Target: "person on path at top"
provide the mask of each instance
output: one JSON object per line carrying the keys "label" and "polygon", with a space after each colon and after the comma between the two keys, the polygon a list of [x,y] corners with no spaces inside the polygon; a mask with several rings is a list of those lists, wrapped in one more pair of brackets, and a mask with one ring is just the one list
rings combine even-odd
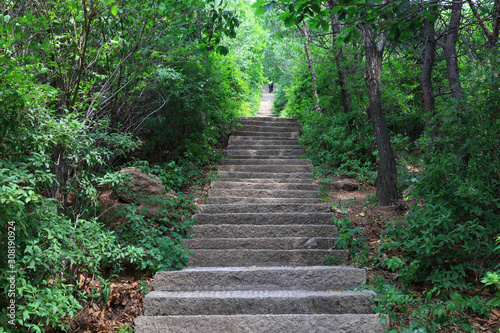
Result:
{"label": "person on path at top", "polygon": [[273,81],[269,81],[269,93],[272,93],[273,91],[274,82]]}

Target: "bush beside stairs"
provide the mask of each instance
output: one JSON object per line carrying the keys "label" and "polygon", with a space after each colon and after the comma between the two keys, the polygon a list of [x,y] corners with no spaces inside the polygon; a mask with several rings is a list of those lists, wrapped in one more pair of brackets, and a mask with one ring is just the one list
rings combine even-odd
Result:
{"label": "bush beside stairs", "polygon": [[[366,270],[341,265],[347,262],[348,254],[345,250],[333,250],[336,233],[329,204],[323,204],[318,196],[318,185],[312,183],[312,165],[310,160],[302,159],[305,150],[297,141],[299,126],[295,119],[273,117],[269,114],[260,113],[257,117],[240,119],[242,126],[231,136],[228,148],[229,154],[219,167],[219,179],[213,182],[208,196],[209,204],[200,206],[200,212],[194,216],[197,223],[192,229],[195,238],[185,241],[195,255],[190,261],[190,267],[180,271],[165,271],[156,273],[153,283],[154,290],[145,297],[145,315],[135,319],[135,333],[171,332],[236,333],[242,332],[263,333],[384,332],[388,327],[380,322],[380,316],[372,313],[374,292],[345,290],[366,283]],[[324,266],[325,255],[341,266]]]}

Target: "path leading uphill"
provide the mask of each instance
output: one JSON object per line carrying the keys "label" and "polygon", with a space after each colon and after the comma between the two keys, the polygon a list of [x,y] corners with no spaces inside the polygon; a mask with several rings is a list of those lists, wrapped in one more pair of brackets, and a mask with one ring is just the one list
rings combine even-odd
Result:
{"label": "path leading uphill", "polygon": [[[136,333],[168,332],[239,333],[283,333],[382,332],[386,326],[379,323],[379,316],[372,313],[371,299],[375,295],[369,291],[351,291],[345,289],[365,283],[367,274],[364,270],[341,265],[347,262],[347,251],[333,249],[337,230],[333,223],[329,204],[323,204],[318,196],[318,186],[312,182],[312,165],[310,160],[302,159],[304,150],[297,141],[300,129],[296,119],[277,118],[269,114],[272,95],[265,91],[261,110],[255,118],[241,118],[241,126],[230,136],[228,157],[219,166],[219,179],[213,182],[208,197],[210,203],[200,206],[200,212],[194,216],[197,223],[191,230],[195,237],[185,243],[197,255],[190,260],[190,267],[180,271],[157,273],[153,281],[154,291],[147,294],[145,302],[145,315],[136,319]],[[325,257],[341,266],[324,266]]]}

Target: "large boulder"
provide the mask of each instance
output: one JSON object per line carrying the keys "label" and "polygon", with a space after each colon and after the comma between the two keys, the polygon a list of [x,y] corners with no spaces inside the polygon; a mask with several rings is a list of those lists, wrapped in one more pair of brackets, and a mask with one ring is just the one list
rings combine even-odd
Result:
{"label": "large boulder", "polygon": [[354,180],[350,179],[342,179],[336,181],[332,183],[333,187],[338,190],[349,191],[355,191],[359,189],[360,187],[360,183]]}
{"label": "large boulder", "polygon": [[125,203],[145,203],[144,197],[149,196],[156,196],[167,200],[172,198],[176,198],[175,192],[171,191],[167,193],[159,177],[151,174],[144,173],[138,168],[133,167],[129,167],[121,170],[121,172],[125,172],[129,174],[130,178],[130,183],[126,185],[128,191],[120,190],[115,191],[116,198]]}

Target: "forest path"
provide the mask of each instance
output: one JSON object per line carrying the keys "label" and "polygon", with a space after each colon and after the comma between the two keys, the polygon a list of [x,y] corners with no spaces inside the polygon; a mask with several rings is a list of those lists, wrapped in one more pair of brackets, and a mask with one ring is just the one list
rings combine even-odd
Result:
{"label": "forest path", "polygon": [[144,315],[135,319],[136,333],[184,332],[217,333],[303,333],[307,332],[328,333],[342,332],[347,333],[383,332],[387,326],[378,323],[380,316],[373,314],[371,301],[375,294],[370,291],[354,291],[346,289],[366,283],[366,270],[347,266],[323,266],[327,262],[342,265],[348,261],[348,251],[334,249],[337,230],[332,221],[331,205],[321,202],[318,185],[313,183],[311,160],[301,158],[306,151],[297,141],[301,127],[296,119],[280,118],[270,115],[274,96],[264,90],[261,108],[257,117],[245,117],[240,120],[241,125],[230,137],[227,156],[218,167],[219,179],[212,182],[208,195],[208,204],[200,205],[199,213],[193,217],[197,222],[190,231],[195,237],[185,241],[186,246],[196,255],[190,259],[189,267],[180,271],[157,272],[153,282],[154,290],[145,296]]}
{"label": "forest path", "polygon": [[275,117],[275,116],[272,111],[273,103],[275,97],[274,93],[269,93],[269,86],[266,84],[264,84],[263,87],[261,103],[257,114],[257,117]]}

